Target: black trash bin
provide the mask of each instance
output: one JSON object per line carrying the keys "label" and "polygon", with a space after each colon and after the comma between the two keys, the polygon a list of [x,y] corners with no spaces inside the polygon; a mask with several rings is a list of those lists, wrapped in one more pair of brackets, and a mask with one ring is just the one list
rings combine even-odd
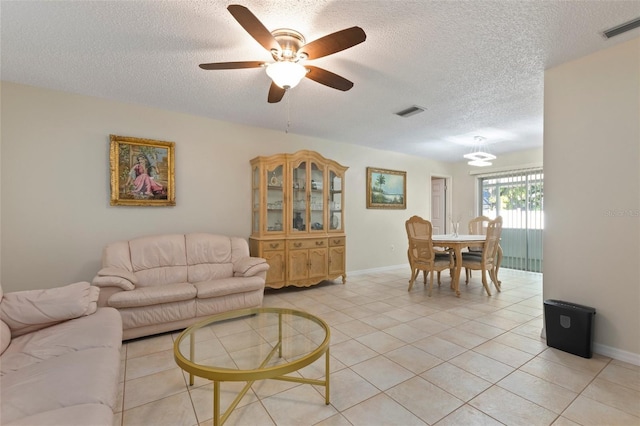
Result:
{"label": "black trash bin", "polygon": [[547,345],[566,352],[586,358],[592,358],[593,319],[596,312],[595,308],[558,300],[550,300],[544,300],[545,321]]}

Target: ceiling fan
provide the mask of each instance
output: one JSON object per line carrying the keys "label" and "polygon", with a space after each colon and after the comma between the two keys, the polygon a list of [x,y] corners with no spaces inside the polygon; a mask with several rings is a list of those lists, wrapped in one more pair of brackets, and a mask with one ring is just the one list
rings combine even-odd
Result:
{"label": "ceiling fan", "polygon": [[299,32],[289,29],[278,29],[270,32],[247,7],[239,5],[229,5],[228,10],[246,31],[261,45],[270,52],[275,62],[269,63],[262,61],[219,62],[198,65],[203,69],[208,70],[237,69],[266,67],[266,72],[272,80],[268,96],[268,103],[277,103],[282,99],[287,90],[296,86],[301,79],[305,77],[324,85],[342,91],[347,91],[353,87],[353,83],[345,78],[331,72],[315,66],[301,65],[306,60],[317,59],[347,49],[365,41],[367,36],[362,29],[356,26],[338,31],[308,43]]}

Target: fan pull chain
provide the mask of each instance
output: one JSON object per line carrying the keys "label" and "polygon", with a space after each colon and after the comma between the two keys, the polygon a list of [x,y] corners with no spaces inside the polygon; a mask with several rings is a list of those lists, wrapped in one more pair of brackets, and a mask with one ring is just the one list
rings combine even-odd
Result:
{"label": "fan pull chain", "polygon": [[[286,96],[287,100],[287,121],[285,133],[288,134],[290,126],[290,99],[291,95],[292,94],[288,93],[288,96]],[[287,88],[286,92],[290,92],[289,91]]]}

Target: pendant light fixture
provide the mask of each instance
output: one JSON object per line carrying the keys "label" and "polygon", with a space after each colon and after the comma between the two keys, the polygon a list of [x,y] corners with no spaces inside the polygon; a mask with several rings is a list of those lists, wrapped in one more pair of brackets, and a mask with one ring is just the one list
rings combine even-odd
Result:
{"label": "pendant light fixture", "polygon": [[475,136],[474,139],[475,143],[473,152],[463,155],[464,158],[469,160],[468,164],[473,166],[482,167],[491,166],[493,162],[489,161],[497,158],[496,156],[482,150],[481,146],[486,140],[486,138],[479,136]]}

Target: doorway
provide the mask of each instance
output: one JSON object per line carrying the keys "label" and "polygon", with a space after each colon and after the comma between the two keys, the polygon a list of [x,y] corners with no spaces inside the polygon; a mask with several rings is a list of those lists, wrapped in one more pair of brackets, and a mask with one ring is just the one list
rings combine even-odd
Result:
{"label": "doorway", "polygon": [[431,176],[431,221],[434,235],[445,234],[447,230],[446,227],[447,222],[446,218],[447,214],[448,194],[448,178]]}

